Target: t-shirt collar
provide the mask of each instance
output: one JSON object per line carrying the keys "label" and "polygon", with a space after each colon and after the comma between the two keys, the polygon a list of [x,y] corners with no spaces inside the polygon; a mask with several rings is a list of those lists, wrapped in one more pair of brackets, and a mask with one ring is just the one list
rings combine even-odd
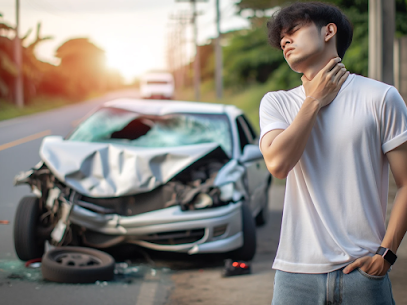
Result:
{"label": "t-shirt collar", "polygon": [[[356,74],[350,74],[342,86],[338,93],[338,94],[348,86],[353,79],[355,75]],[[305,91],[303,85],[300,86],[302,92],[304,95],[305,97]]]}

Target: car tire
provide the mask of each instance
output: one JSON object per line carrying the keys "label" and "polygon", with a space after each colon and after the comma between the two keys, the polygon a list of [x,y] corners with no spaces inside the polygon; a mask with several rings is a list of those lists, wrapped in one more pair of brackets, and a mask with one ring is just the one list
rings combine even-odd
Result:
{"label": "car tire", "polygon": [[232,258],[235,260],[249,261],[252,260],[256,252],[256,227],[255,222],[250,209],[248,205],[243,202],[241,206],[242,220],[243,246],[232,252]]}
{"label": "car tire", "polygon": [[266,224],[268,220],[269,216],[268,206],[269,202],[269,190],[271,185],[271,181],[270,181],[265,188],[265,194],[263,206],[259,213],[256,216],[255,221],[257,226],[262,226]]}
{"label": "car tire", "polygon": [[51,250],[44,254],[41,265],[43,277],[45,280],[62,283],[92,283],[96,281],[108,281],[113,279],[115,262],[112,256],[104,252],[94,249],[83,247],[59,247]]}
{"label": "car tire", "polygon": [[41,258],[44,252],[44,240],[37,237],[37,230],[39,222],[40,209],[39,204],[39,199],[36,197],[27,197],[22,198],[19,203],[14,220],[14,244],[16,253],[19,258],[24,261]]}

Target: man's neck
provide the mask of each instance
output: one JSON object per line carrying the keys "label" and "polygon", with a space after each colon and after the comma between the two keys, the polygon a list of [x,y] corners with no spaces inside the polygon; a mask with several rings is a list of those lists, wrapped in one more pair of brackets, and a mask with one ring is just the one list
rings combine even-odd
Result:
{"label": "man's neck", "polygon": [[322,58],[323,59],[320,58],[316,60],[305,68],[303,71],[304,76],[309,80],[311,81],[319,72],[322,69],[327,65],[330,60],[339,56],[336,54],[327,54],[327,55]]}

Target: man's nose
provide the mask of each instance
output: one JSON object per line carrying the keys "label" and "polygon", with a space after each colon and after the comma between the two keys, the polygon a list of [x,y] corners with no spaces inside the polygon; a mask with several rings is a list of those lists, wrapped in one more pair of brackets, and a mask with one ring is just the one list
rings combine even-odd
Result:
{"label": "man's nose", "polygon": [[282,45],[283,50],[284,49],[286,45],[291,43],[291,40],[287,38],[285,38],[284,40],[283,38]]}

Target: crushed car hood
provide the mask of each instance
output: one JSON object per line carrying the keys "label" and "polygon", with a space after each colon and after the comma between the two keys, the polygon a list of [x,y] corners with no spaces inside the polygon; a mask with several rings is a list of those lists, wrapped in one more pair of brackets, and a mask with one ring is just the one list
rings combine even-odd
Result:
{"label": "crushed car hood", "polygon": [[144,148],[106,143],[97,143],[66,141],[56,136],[44,137],[40,150],[40,156],[45,164],[58,179],[83,195],[96,198],[116,197],[146,192],[164,184],[188,166],[219,147],[218,143],[211,143],[169,148]]}

